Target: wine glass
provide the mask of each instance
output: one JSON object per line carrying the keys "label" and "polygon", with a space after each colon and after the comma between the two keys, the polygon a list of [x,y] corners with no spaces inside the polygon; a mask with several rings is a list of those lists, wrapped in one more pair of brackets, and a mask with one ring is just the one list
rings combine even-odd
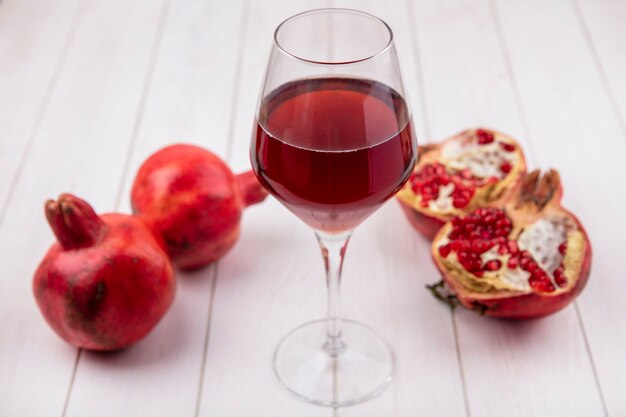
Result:
{"label": "wine glass", "polygon": [[327,317],[301,325],[287,334],[281,341],[274,354],[274,370],[280,382],[289,390],[303,399],[318,404],[336,407],[355,404],[373,397],[382,392],[392,379],[394,368],[393,351],[370,327],[354,321],[342,319],[340,314],[339,291],[343,258],[353,229],[396,193],[408,179],[415,163],[417,146],[411,123],[411,114],[405,96],[391,30],[384,21],[367,13],[346,9],[320,9],[305,12],[288,18],[277,27],[264,81],[262,85],[250,151],[253,169],[263,186],[286,207],[314,230],[325,262],[328,303]]}

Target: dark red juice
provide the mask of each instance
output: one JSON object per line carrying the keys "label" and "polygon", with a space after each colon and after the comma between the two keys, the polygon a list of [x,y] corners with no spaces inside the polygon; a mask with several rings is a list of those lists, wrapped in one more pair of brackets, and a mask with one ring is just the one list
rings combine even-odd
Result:
{"label": "dark red juice", "polygon": [[283,85],[264,98],[260,108],[254,140],[251,149],[251,159],[254,170],[265,187],[288,208],[313,228],[329,232],[338,232],[351,229],[356,226],[399,190],[411,173],[416,157],[415,141],[411,126],[409,112],[405,101],[398,93],[384,84],[364,79],[335,77],[304,79]]}

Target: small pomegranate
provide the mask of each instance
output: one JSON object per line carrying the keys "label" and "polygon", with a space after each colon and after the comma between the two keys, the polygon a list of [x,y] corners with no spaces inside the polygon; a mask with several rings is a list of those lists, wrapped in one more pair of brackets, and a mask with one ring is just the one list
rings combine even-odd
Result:
{"label": "small pomegranate", "polygon": [[413,173],[409,180],[397,195],[404,212],[414,228],[431,240],[443,225],[453,217],[470,211],[477,207],[493,204],[504,198],[517,182],[526,169],[524,155],[519,145],[514,139],[496,131],[484,129],[474,129],[464,131],[438,144],[420,147],[419,158]]}
{"label": "small pomegranate", "polygon": [[538,170],[526,175],[509,200],[499,206],[479,208],[465,215],[457,216],[443,226],[432,242],[432,256],[443,277],[444,282],[430,287],[438,297],[453,303],[457,301],[464,306],[494,317],[520,319],[540,317],[556,312],[570,303],[583,289],[589,276],[591,263],[591,245],[583,226],[575,216],[560,205],[562,189],[557,171],[551,170],[541,178]]}
{"label": "small pomegranate", "polygon": [[134,213],[143,217],[157,233],[163,237],[170,256],[175,265],[182,269],[189,270],[202,267],[220,258],[235,244],[240,232],[239,224],[242,212],[245,207],[263,201],[268,194],[257,180],[252,171],[237,175],[233,174],[229,168],[219,157],[207,150],[193,145],[177,144],[161,149],[149,157],[139,169],[132,188],[131,199]]}
{"label": "small pomegranate", "polygon": [[58,241],[52,245],[34,275],[33,290],[38,305],[44,317],[56,333],[67,342],[78,347],[95,350],[116,350],[127,346],[143,338],[159,321],[172,303],[175,292],[175,282],[172,267],[165,251],[144,222],[133,216],[113,213],[98,216],[89,204],[73,195],[62,194],[57,201],[49,200],[45,206],[46,217]]}

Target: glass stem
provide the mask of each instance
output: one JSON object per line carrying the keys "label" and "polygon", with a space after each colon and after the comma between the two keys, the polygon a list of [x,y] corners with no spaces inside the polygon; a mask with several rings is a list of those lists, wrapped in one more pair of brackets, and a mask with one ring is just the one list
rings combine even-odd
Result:
{"label": "glass stem", "polygon": [[352,231],[332,235],[317,231],[316,234],[322,253],[325,266],[327,289],[327,329],[326,340],[322,348],[330,355],[335,357],[345,350],[346,346],[342,339],[341,326],[340,293],[341,274],[344,256]]}

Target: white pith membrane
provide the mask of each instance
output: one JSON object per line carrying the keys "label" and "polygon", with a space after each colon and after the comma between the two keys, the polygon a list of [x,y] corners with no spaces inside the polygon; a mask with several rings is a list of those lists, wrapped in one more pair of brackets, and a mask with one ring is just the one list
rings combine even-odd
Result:
{"label": "white pith membrane", "polygon": [[[541,292],[541,294],[554,295],[570,290],[576,283],[582,266],[583,256],[586,246],[584,235],[578,228],[576,223],[569,217],[559,212],[540,218],[523,229],[516,240],[520,251],[527,250],[539,267],[545,271],[550,279],[555,290],[550,292]],[[531,274],[518,266],[512,269],[507,266],[510,254],[499,255],[498,250],[498,244],[481,254],[482,266],[492,260],[500,260],[502,267],[494,271],[485,271],[483,277],[478,277],[464,268],[458,260],[456,252],[450,252],[448,256],[444,258],[438,252],[439,247],[446,245],[451,241],[447,237],[453,227],[447,224],[444,237],[436,242],[435,249],[436,257],[466,290],[478,293],[509,292],[534,292],[528,281]],[[560,288],[555,281],[553,271],[562,265],[566,281],[566,285]],[[559,246],[566,241],[566,250],[564,255],[560,253]],[[513,240],[513,236],[509,236],[509,240]]]}
{"label": "white pith membrane", "polygon": [[455,185],[451,183],[439,187],[439,194],[437,199],[429,202],[428,208],[432,211],[444,213],[449,212],[456,210],[453,204],[453,200],[451,196],[452,192],[454,191]]}
{"label": "white pith membrane", "polygon": [[511,143],[494,133],[495,139],[492,143],[482,145],[478,143],[475,136],[471,139],[462,137],[448,141],[442,146],[441,153],[441,162],[448,167],[458,171],[465,169],[469,169],[474,176],[482,179],[492,177],[502,179],[507,175],[499,168],[505,162],[509,162],[513,167],[519,162],[519,153],[515,151],[508,152],[503,149],[499,143]]}
{"label": "white pith membrane", "polygon": [[[455,189],[455,185],[451,183],[439,187],[438,197],[434,200],[430,200],[427,207],[420,206],[423,197],[413,191],[411,181],[408,182],[398,194],[399,198],[406,203],[420,210],[426,211],[438,216],[458,215],[475,206],[483,206],[499,197],[517,175],[525,169],[520,147],[513,139],[494,131],[486,130],[494,136],[493,142],[486,144],[479,144],[476,130],[464,132],[444,142],[439,151],[432,157],[427,157],[418,165],[422,167],[429,164],[438,162],[446,166],[447,170],[452,173],[467,170],[475,177],[480,180],[486,180],[491,177],[497,178],[498,182],[477,187],[468,207],[454,208],[452,194]],[[508,162],[512,168],[509,173],[503,172],[499,167]],[[515,149],[511,151],[504,150],[501,144],[513,145]]]}

